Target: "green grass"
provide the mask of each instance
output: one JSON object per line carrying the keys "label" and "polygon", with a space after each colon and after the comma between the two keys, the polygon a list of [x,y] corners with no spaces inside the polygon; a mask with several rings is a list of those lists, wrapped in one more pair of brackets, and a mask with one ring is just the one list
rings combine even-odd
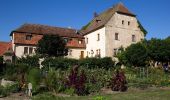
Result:
{"label": "green grass", "polygon": [[[151,89],[149,90],[130,90],[126,92],[116,92],[112,94],[108,95],[104,95],[90,96],[79,96],[63,97],[56,97],[56,99],[54,100],[170,100],[170,89]],[[39,99],[34,99],[37,100]]]}

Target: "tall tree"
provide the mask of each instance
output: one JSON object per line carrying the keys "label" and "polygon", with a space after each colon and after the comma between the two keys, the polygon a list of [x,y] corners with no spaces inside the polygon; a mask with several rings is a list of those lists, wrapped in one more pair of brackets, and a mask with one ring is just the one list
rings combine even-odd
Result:
{"label": "tall tree", "polygon": [[40,54],[41,55],[44,57],[56,57],[63,56],[67,55],[68,49],[66,47],[66,43],[63,38],[57,35],[44,35],[42,39],[40,40],[39,41],[37,45],[37,48],[36,53]]}
{"label": "tall tree", "polygon": [[147,46],[149,51],[149,55],[152,60],[160,62],[166,62],[170,61],[170,39],[168,39],[168,38],[164,40],[152,38],[152,39],[148,41]]}
{"label": "tall tree", "polygon": [[142,67],[147,65],[148,63],[148,55],[146,45],[143,45],[145,44],[141,42],[139,43],[133,44],[126,48],[124,52],[123,50],[122,52],[118,54],[118,58],[121,63],[126,65],[129,66],[129,65],[137,67]]}

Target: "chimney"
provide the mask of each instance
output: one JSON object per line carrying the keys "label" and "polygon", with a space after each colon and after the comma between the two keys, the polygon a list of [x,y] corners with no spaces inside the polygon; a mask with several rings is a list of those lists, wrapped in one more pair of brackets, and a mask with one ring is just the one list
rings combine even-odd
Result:
{"label": "chimney", "polygon": [[95,11],[94,13],[94,18],[97,17],[98,17],[98,15]]}

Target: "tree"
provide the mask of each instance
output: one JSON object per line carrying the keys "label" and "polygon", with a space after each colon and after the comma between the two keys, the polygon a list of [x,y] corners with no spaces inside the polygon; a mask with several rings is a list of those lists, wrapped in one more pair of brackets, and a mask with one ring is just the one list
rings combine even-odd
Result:
{"label": "tree", "polygon": [[36,53],[37,53],[43,56],[44,57],[56,57],[63,56],[67,55],[68,49],[66,47],[66,41],[65,43],[64,39],[57,35],[44,35],[42,39],[40,40],[39,41],[37,45],[37,48]]}
{"label": "tree", "polygon": [[139,43],[133,44],[126,48],[126,49],[124,53],[124,57],[125,55],[124,59],[126,59],[129,64],[135,66],[135,67],[146,66],[148,63],[148,54],[146,46],[141,42]]}
{"label": "tree", "polygon": [[152,39],[148,41],[147,45],[149,53],[149,56],[152,60],[160,62],[166,62],[170,61],[170,39],[168,38],[164,40],[152,38]]}

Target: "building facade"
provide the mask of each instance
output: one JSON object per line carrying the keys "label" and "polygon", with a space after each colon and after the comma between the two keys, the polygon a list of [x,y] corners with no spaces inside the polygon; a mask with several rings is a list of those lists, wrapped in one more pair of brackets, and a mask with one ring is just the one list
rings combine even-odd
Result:
{"label": "building facade", "polygon": [[95,13],[94,19],[90,22],[83,28],[79,31],[78,31],[74,29],[62,28],[49,26],[34,24],[25,24],[20,27],[17,29],[11,32],[12,48],[15,53],[16,57],[22,57],[22,56],[35,54],[36,45],[41,38],[42,38],[44,34],[50,34],[54,35],[56,34],[64,38],[67,42],[67,46],[69,49],[68,56],[66,57],[78,59],[88,57],[110,57],[114,58],[114,57],[121,47],[125,48],[131,44],[136,43],[144,39],[144,34],[141,30],[139,26],[138,19],[137,21],[136,15],[131,12],[121,3],[119,3],[98,15],[96,14]]}
{"label": "building facade", "polygon": [[87,56],[90,57],[94,57],[98,56],[103,57],[110,57],[114,58],[114,57],[117,53],[121,47],[125,48],[131,44],[136,43],[144,39],[144,34],[141,30],[139,26],[138,19],[137,21],[136,15],[135,15],[128,10],[122,3],[120,3],[115,6],[111,8],[110,8],[99,15],[95,16],[97,15],[95,13],[94,19],[80,32],[82,32],[86,42],[86,48]]}
{"label": "building facade", "polygon": [[12,47],[13,51],[14,51],[16,56],[19,57],[25,56],[28,55],[33,55],[35,54],[36,46],[38,42],[45,34],[52,35],[58,35],[62,37],[66,42],[66,47],[67,47],[69,52],[67,57],[72,58],[78,59],[83,58],[84,58],[85,46],[84,38],[83,36],[78,34],[76,30],[73,29],[63,28],[49,26],[36,24],[25,24],[23,25],[17,29],[11,32],[10,37],[11,35]]}

